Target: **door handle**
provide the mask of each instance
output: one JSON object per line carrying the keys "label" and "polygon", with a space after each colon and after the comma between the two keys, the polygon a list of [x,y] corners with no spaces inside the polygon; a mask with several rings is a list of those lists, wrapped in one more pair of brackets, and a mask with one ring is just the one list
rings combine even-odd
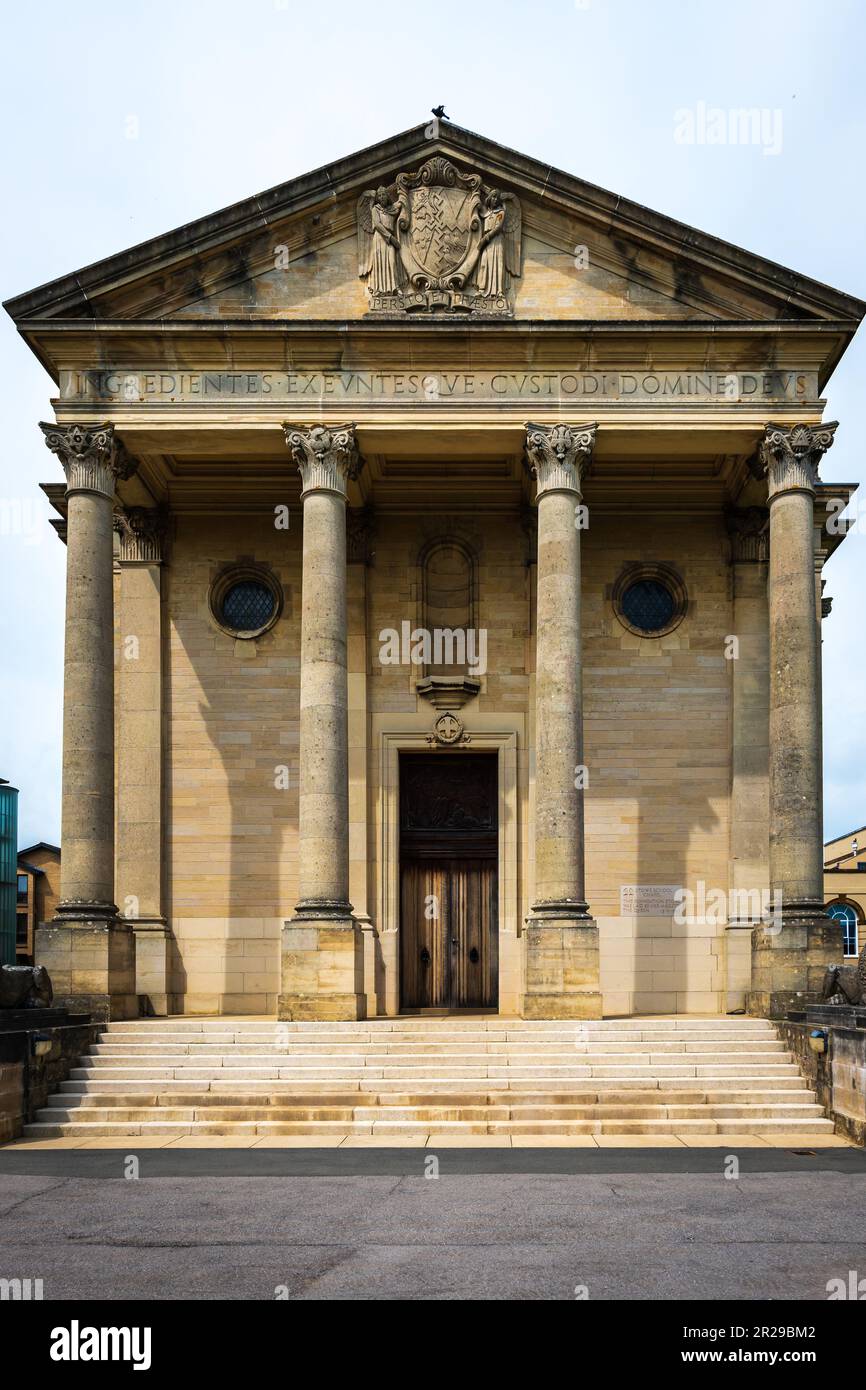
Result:
{"label": "door handle", "polygon": [[456,946],[459,945],[459,939],[457,936],[453,936],[452,939],[452,945]]}

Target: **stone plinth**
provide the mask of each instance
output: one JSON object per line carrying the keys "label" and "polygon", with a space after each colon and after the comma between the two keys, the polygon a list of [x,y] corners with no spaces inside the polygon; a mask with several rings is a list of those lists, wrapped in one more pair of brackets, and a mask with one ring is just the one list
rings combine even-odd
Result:
{"label": "stone plinth", "polygon": [[791,1010],[802,1009],[809,1003],[819,999],[827,966],[838,960],[840,953],[838,924],[823,914],[804,914],[801,918],[785,912],[780,931],[771,926],[755,928],[752,934],[752,980],[747,1002],[747,1012],[754,1016],[782,1018]]}
{"label": "stone plinth", "polygon": [[359,1020],[365,1018],[367,1001],[364,989],[364,934],[354,919],[304,919],[297,917],[283,926],[281,946],[281,968],[282,990],[279,1000],[278,1017],[288,1020]]}
{"label": "stone plinth", "polygon": [[525,988],[522,1013],[525,1018],[581,1019],[600,1018],[602,1013],[602,998],[599,985],[599,942],[597,924],[591,920],[546,920],[542,918],[529,918],[526,929]]}
{"label": "stone plinth", "polygon": [[98,1022],[136,1017],[138,1013],[135,972],[135,943],[132,926],[118,920],[85,922],[77,919],[70,925],[55,920],[36,929],[36,955],[38,962],[48,970],[54,989],[54,1004],[78,1012],[86,1011]]}

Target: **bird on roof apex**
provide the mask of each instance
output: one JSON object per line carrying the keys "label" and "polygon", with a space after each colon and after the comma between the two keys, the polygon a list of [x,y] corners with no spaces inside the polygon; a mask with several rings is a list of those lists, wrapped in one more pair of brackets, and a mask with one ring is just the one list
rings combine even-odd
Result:
{"label": "bird on roof apex", "polygon": [[446,113],[443,105],[440,105],[431,109],[432,114],[438,119],[450,120]]}

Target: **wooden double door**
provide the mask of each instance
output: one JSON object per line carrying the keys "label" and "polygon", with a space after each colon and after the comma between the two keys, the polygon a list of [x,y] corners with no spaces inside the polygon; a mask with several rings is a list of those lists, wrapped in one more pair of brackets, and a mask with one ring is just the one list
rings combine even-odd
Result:
{"label": "wooden double door", "polygon": [[400,932],[401,1008],[423,1010],[494,1009],[498,1002],[498,783],[496,755],[444,751],[437,754],[405,754],[400,759]]}

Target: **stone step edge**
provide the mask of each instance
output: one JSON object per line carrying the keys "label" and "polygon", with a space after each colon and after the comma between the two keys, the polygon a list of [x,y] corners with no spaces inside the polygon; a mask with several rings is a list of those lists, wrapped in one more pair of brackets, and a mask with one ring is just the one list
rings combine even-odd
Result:
{"label": "stone step edge", "polygon": [[[324,1105],[347,1104],[375,1106],[385,1104],[505,1104],[504,1097],[521,1096],[521,1103],[548,1104],[649,1104],[749,1104],[794,1103],[799,1096],[812,1096],[812,1090],[802,1083],[798,1088],[754,1090],[664,1090],[659,1088],[561,1091],[547,1090],[513,1092],[494,1087],[470,1090],[428,1092],[405,1089],[394,1093],[338,1090],[304,1093],[291,1090],[270,1092],[235,1090],[126,1091],[64,1090],[53,1093],[46,1098],[46,1105],[69,1105],[76,1101],[81,1105],[118,1103],[146,1105],[177,1104],[227,1104],[262,1105],[319,1103]],[[406,1096],[402,1101],[393,1097]]]}
{"label": "stone step edge", "polygon": [[[231,1111],[260,1112],[260,1118],[292,1119],[294,1112],[303,1112],[303,1118],[317,1118],[309,1112],[345,1112],[349,1118],[358,1118],[356,1112],[437,1111],[505,1111],[504,1115],[495,1118],[520,1118],[526,1111],[558,1111],[565,1120],[568,1111],[593,1111],[601,1120],[613,1112],[653,1112],[647,1117],[670,1118],[670,1112],[681,1113],[699,1111],[709,1119],[718,1111],[735,1111],[755,1114],[767,1111],[801,1112],[821,1110],[817,1100],[792,1100],[751,1105],[734,1103],[661,1103],[653,1104],[602,1102],[545,1105],[532,1102],[485,1103],[473,1104],[399,1103],[374,1106],[310,1104],[264,1106],[220,1104],[209,1106],[172,1104],[147,1107],[135,1104],[111,1106],[98,1105],[83,1107],[64,1105],[39,1107],[36,1118],[47,1121],[76,1114],[85,1122],[97,1115],[115,1115],[118,1120],[131,1118],[127,1112],[134,1112],[140,1117],[198,1119],[232,1119]],[[340,1118],[329,1113],[321,1118]],[[593,1115],[581,1115],[576,1118],[593,1118]],[[692,1113],[691,1118],[703,1117]],[[553,1119],[555,1114],[542,1117]]]}
{"label": "stone step edge", "polygon": [[[750,1134],[794,1133],[806,1135],[833,1133],[834,1128],[830,1119],[755,1119],[654,1121],[574,1121],[561,1123],[546,1121],[439,1122],[437,1132],[459,1134],[485,1133],[590,1134]],[[425,1134],[430,1132],[430,1122],[389,1122],[348,1124],[339,1122],[311,1122],[243,1122],[229,1123],[163,1122],[159,1123],[137,1122],[132,1124],[30,1123],[24,1127],[24,1138],[99,1137],[145,1137],[149,1135],[238,1135],[319,1134],[374,1135]]]}

